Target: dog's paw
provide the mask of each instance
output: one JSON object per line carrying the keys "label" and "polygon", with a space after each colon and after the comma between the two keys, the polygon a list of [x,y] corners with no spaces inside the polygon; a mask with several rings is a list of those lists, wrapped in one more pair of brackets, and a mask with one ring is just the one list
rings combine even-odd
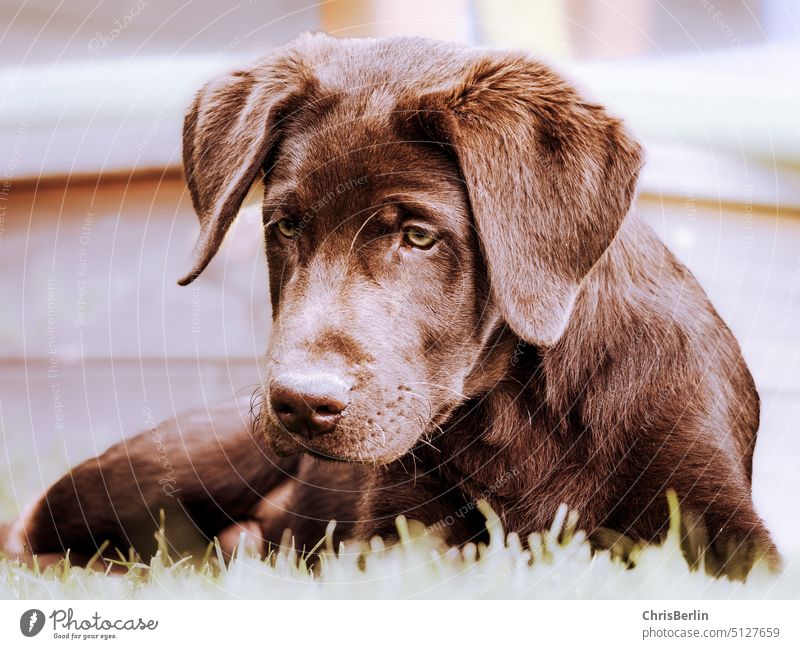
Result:
{"label": "dog's paw", "polygon": [[19,558],[30,554],[28,527],[35,507],[38,503],[38,499],[26,504],[22,509],[18,517],[9,523],[0,524],[0,551],[7,556],[13,558]]}

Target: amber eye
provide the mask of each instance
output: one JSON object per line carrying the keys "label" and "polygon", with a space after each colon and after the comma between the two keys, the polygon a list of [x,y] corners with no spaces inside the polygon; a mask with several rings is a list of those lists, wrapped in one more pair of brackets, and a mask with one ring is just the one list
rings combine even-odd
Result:
{"label": "amber eye", "polygon": [[438,240],[434,233],[416,226],[409,226],[403,229],[403,241],[404,245],[424,250],[430,249]]}
{"label": "amber eye", "polygon": [[285,218],[278,220],[275,224],[277,229],[281,235],[287,238],[293,238],[297,235],[298,229],[296,223],[290,219]]}

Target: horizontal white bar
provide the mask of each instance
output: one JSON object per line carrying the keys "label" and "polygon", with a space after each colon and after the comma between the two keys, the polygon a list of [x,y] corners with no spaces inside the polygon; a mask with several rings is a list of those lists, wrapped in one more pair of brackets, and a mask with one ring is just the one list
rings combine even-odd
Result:
{"label": "horizontal white bar", "polygon": [[[20,630],[21,621],[28,628],[32,609],[37,614],[33,623],[44,626],[30,646],[85,646],[90,641],[114,635],[112,647],[137,647],[147,646],[258,647],[402,648],[435,646],[475,648],[518,646],[523,647],[637,647],[641,646],[750,647],[797,647],[800,640],[800,603],[793,601],[441,601],[434,604],[422,601],[238,601],[50,601],[4,602],[0,608],[0,627],[7,644],[19,647],[28,642]],[[117,630],[126,624],[137,629]]]}

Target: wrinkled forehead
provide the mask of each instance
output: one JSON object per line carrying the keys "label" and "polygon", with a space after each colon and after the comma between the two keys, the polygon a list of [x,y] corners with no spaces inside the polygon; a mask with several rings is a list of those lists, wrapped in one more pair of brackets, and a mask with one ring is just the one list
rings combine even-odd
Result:
{"label": "wrinkled forehead", "polygon": [[448,225],[460,229],[468,227],[468,203],[465,186],[455,163],[434,144],[422,142],[411,129],[404,129],[389,100],[345,97],[323,112],[307,111],[287,127],[271,167],[265,198],[266,209],[277,209],[298,217],[307,216],[336,226],[346,220],[358,225],[383,205],[414,205],[420,210],[453,221]]}

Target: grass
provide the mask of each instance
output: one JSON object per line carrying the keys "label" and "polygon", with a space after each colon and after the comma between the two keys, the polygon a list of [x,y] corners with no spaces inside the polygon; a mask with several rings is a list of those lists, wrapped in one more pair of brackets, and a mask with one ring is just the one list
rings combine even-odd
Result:
{"label": "grass", "polygon": [[443,550],[435,540],[401,518],[397,520],[401,543],[386,547],[378,538],[369,545],[332,547],[328,537],[319,567],[313,571],[305,558],[290,550],[272,553],[266,560],[247,555],[242,546],[230,562],[223,562],[218,544],[209,548],[206,558],[169,559],[163,534],[158,535],[161,549],[149,563],[121,559],[114,566],[125,574],[113,574],[73,566],[66,560],[40,571],[7,559],[0,559],[0,597],[24,599],[217,598],[543,598],[661,599],[800,598],[800,560],[785,557],[786,569],[776,576],[764,564],[757,564],[744,582],[708,576],[702,566],[689,567],[681,551],[678,500],[671,496],[671,529],[664,543],[634,548],[628,564],[608,552],[593,553],[583,533],[576,529],[576,518],[562,508],[549,531],[531,536],[526,550],[514,534],[505,534],[492,510],[482,506],[490,534],[490,543]]}

